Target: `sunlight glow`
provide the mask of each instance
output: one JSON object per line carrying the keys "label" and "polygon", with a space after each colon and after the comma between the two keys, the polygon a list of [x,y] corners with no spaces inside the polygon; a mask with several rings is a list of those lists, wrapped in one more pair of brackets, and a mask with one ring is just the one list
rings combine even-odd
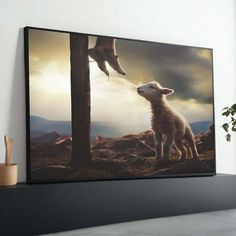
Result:
{"label": "sunlight glow", "polygon": [[32,80],[31,85],[34,89],[38,90],[42,90],[49,93],[55,94],[61,93],[70,95],[70,81],[69,74],[63,74],[58,72],[58,67],[56,63],[52,62],[45,66],[39,75],[32,75],[31,80]]}

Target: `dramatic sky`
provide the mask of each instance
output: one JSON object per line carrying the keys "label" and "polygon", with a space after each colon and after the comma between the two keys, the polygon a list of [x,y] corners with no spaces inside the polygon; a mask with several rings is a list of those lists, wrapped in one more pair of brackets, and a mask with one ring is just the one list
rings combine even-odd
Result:
{"label": "dramatic sky", "polygon": [[[98,68],[95,62],[90,62],[91,102],[92,121],[96,121],[109,124],[121,130],[124,134],[132,132],[136,133],[144,130],[150,128],[150,107],[147,101],[136,93],[137,86],[154,80],[158,81],[164,87],[168,87],[176,91],[167,98],[171,105],[186,117],[189,122],[212,120],[212,67],[211,50],[198,48],[165,44],[149,43],[125,40],[118,39],[116,44],[119,57],[122,66],[127,72],[126,76],[119,75],[108,66],[111,73],[110,79],[102,72]],[[54,120],[70,120],[71,109],[70,98],[70,66],[69,35],[65,33],[58,33],[46,31],[34,30],[30,30],[29,38],[30,68],[30,103],[31,115],[35,115]],[[96,41],[96,37],[89,37],[90,43],[89,47],[93,47]]]}

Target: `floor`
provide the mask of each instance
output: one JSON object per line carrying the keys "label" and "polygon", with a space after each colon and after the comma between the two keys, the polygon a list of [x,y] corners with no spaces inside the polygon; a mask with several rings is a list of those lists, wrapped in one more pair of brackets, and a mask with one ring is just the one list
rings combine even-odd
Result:
{"label": "floor", "polygon": [[159,218],[147,220],[116,224],[82,229],[71,231],[52,234],[47,234],[53,236],[236,236],[236,209],[232,210],[218,211],[188,215],[169,217]]}

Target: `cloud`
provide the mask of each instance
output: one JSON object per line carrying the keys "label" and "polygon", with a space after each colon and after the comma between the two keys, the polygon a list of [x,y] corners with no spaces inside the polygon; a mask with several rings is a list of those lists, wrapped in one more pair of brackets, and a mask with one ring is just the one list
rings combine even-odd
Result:
{"label": "cloud", "polygon": [[[207,49],[180,46],[174,45],[150,43],[137,41],[130,41],[117,39],[117,52],[122,66],[127,72],[128,76],[121,76],[109,67],[111,74],[109,80],[105,74],[98,69],[96,62],[90,62],[91,102],[92,121],[96,121],[108,123],[124,132],[130,133],[139,132],[150,128],[150,104],[136,93],[136,87],[140,84],[155,80],[160,82],[164,86],[174,89],[176,92],[167,98],[171,105],[182,114],[184,115],[189,122],[213,119],[212,92],[212,64],[211,51]],[[30,34],[30,54],[31,114],[37,115],[52,119],[65,120],[70,120],[71,109],[70,98],[70,67],[69,34],[44,31],[37,31],[33,30]],[[96,39],[95,37],[89,37],[90,41],[90,47],[93,47]]]}
{"label": "cloud", "polygon": [[175,99],[173,100],[169,100],[170,105],[173,107],[186,118],[187,121],[191,123],[201,121],[208,121],[213,120],[212,116],[213,112],[213,108],[212,105],[208,104],[200,104],[196,101],[192,99],[191,99],[187,101],[185,100]]}
{"label": "cloud", "polygon": [[[91,89],[92,103],[91,108],[93,121],[106,122],[111,125],[120,129],[125,129],[128,133],[133,131],[140,132],[147,129],[150,129],[151,125],[150,121],[151,117],[150,103],[136,93],[137,86],[126,78],[118,77],[110,78],[109,82],[107,77],[102,74],[93,63],[90,74],[91,78]],[[180,98],[172,98],[173,95],[169,95],[167,99],[172,107],[173,107],[185,117],[189,123],[204,120],[212,120],[212,105],[198,103],[195,99],[184,100]]]}
{"label": "cloud", "polygon": [[129,80],[138,83],[142,82],[144,83],[155,80],[166,86],[170,87],[176,91],[174,98],[190,99],[194,99],[201,103],[212,104],[212,59],[211,50],[207,49],[166,44],[149,43],[137,41],[117,40],[117,51],[122,65],[127,71]]}
{"label": "cloud", "polygon": [[131,133],[137,133],[145,130],[150,128],[150,105],[141,97],[137,94],[136,90],[136,86],[129,81],[123,78],[112,78],[108,81],[106,77],[101,74],[97,74],[91,71],[91,117],[92,121],[96,121],[106,123],[111,126],[118,127],[119,131],[124,134]]}
{"label": "cloud", "polygon": [[64,121],[67,120],[71,120],[71,102],[70,97],[68,94],[62,93],[50,93],[49,91],[34,89],[36,88],[32,87],[30,89],[30,114],[33,115],[40,116],[48,119],[55,120],[60,120]]}
{"label": "cloud", "polygon": [[57,71],[59,73],[66,73],[70,68],[70,63],[69,40],[69,34],[65,33],[60,33],[48,31],[37,30],[31,29],[29,32],[29,42],[30,64],[30,72],[39,71],[43,71],[45,66],[47,67],[48,63],[53,63],[58,65]]}

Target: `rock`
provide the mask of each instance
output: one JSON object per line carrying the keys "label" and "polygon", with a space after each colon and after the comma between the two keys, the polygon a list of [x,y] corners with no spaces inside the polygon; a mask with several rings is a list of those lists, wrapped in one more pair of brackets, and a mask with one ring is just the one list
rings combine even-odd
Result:
{"label": "rock", "polygon": [[208,131],[204,133],[201,133],[195,136],[196,144],[197,148],[199,152],[199,153],[210,150],[215,149],[215,143],[214,134],[215,132],[213,124],[211,126],[210,124]]}
{"label": "rock", "polygon": [[150,156],[154,156],[155,154],[154,148],[153,135],[151,131],[147,131],[136,135],[127,135],[120,138],[104,138],[100,136],[98,136],[95,140],[95,142],[91,145],[91,149],[95,152],[96,150],[96,156],[99,156],[99,152],[101,152],[101,155],[104,156],[104,150],[108,150],[113,152],[113,157],[119,157],[126,156],[132,154],[143,157]]}
{"label": "rock", "polygon": [[70,162],[72,147],[72,138],[61,135],[55,132],[49,133],[33,139],[31,144],[32,162],[33,169],[32,174],[36,176],[46,176],[45,179],[51,177],[60,176],[57,178],[77,178],[102,177],[125,177],[162,175],[171,174],[206,173],[214,171],[214,128],[212,124],[208,131],[195,136],[197,148],[200,154],[200,160],[190,160],[182,161],[176,160],[176,150],[173,148],[171,152],[171,161],[156,161],[154,147],[153,132],[150,130],[137,134],[132,134],[117,138],[108,138],[100,136],[95,137],[91,143],[91,152],[92,160],[86,168],[80,168],[72,171],[69,169],[64,169],[60,166],[66,166]]}
{"label": "rock", "polygon": [[214,173],[214,160],[188,160],[181,162],[177,162],[171,165],[171,163],[169,163],[169,166],[164,168],[161,168],[155,172],[155,176],[164,175],[184,174],[189,174],[189,175],[197,173]]}
{"label": "rock", "polygon": [[73,170],[69,167],[64,166],[60,165],[50,165],[45,167],[34,169],[31,172],[31,177],[33,181],[33,179],[42,180],[54,180],[52,179],[59,180],[65,180],[67,177],[68,176],[73,173]]}
{"label": "rock", "polygon": [[50,132],[52,133],[47,133],[42,135],[39,137],[32,139],[32,141],[30,142],[35,143],[39,145],[40,144],[53,144],[58,141],[63,137],[56,132]]}
{"label": "rock", "polygon": [[55,143],[55,144],[61,151],[66,150],[71,151],[72,149],[72,138],[70,137],[67,137],[63,138],[59,140],[56,142]]}

